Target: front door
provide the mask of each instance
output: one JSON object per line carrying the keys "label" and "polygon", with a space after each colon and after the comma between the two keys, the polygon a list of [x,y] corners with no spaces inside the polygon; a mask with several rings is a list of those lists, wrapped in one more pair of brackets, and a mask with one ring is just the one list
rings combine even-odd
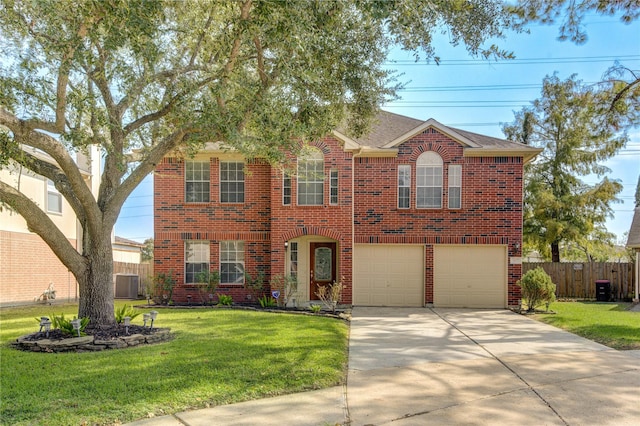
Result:
{"label": "front door", "polygon": [[317,293],[319,286],[327,285],[336,281],[336,242],[318,242],[310,244],[310,263],[311,267],[310,276],[310,300],[319,300]]}

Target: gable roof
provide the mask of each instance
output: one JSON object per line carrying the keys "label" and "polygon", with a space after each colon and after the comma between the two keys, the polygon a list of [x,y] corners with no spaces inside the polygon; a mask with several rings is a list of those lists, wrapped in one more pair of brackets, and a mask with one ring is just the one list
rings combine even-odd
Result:
{"label": "gable roof", "polygon": [[635,208],[634,214],[629,232],[626,246],[630,248],[635,248],[640,249],[640,205]]}
{"label": "gable roof", "polygon": [[464,147],[464,155],[468,157],[487,156],[523,156],[525,163],[531,160],[543,150],[520,143],[483,135],[446,126],[433,119],[424,121],[384,111],[380,111],[367,134],[360,137],[348,137],[348,131],[339,128],[333,134],[345,142],[345,149],[358,151],[365,155],[396,155],[398,146],[415,136],[431,128],[455,140]]}

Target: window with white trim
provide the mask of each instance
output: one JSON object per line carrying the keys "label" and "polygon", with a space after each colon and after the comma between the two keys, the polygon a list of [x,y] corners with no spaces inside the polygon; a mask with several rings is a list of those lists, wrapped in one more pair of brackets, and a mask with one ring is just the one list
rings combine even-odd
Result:
{"label": "window with white trim", "polygon": [[410,208],[410,197],[411,175],[411,165],[398,165],[398,209],[406,209]]}
{"label": "window with white trim", "polygon": [[244,241],[220,241],[220,284],[244,284],[245,269],[244,258]]}
{"label": "window with white trim", "polygon": [[210,170],[208,161],[186,161],[185,166],[185,201],[189,203],[206,202],[210,202]]}
{"label": "window with white trim", "polygon": [[283,205],[291,205],[292,201],[292,180],[290,174],[285,170],[283,173],[283,197],[282,201]]}
{"label": "window with white trim", "polygon": [[449,209],[460,209],[461,205],[462,165],[448,165],[448,205]]}
{"label": "window with white trim", "polygon": [[209,272],[210,252],[210,246],[209,241],[185,241],[185,283],[190,284],[198,282],[198,274],[205,272]]}
{"label": "window with white trim", "polygon": [[442,208],[443,162],[442,158],[436,152],[428,151],[420,155],[417,160],[416,167],[416,208]]}
{"label": "window with white trim", "polygon": [[57,189],[53,181],[47,178],[47,192],[46,207],[46,211],[50,213],[62,213],[62,196]]}
{"label": "window with white trim", "polygon": [[244,173],[244,162],[220,162],[220,201],[223,203],[244,203],[244,183],[245,178]]}
{"label": "window with white trim", "polygon": [[297,278],[298,274],[298,242],[289,242],[290,258],[290,265],[289,272],[292,277]]}
{"label": "window with white trim", "polygon": [[298,158],[298,176],[297,193],[298,205],[322,205],[324,193],[324,157],[322,152],[316,148],[312,148],[302,157]]}
{"label": "window with white trim", "polygon": [[330,205],[338,205],[338,170],[334,169],[333,168],[330,172]]}

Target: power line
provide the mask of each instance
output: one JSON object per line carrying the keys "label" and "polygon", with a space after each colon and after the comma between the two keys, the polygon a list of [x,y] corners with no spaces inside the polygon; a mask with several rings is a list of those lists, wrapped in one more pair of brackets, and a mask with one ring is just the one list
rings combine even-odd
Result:
{"label": "power line", "polygon": [[491,61],[484,59],[464,59],[442,60],[437,64],[434,62],[417,62],[414,60],[393,60],[384,63],[388,66],[466,66],[489,65],[521,65],[544,64],[590,63],[608,62],[617,60],[634,61],[640,61],[640,55],[619,55],[617,56],[595,56],[573,57],[543,58],[523,58],[499,61]]}

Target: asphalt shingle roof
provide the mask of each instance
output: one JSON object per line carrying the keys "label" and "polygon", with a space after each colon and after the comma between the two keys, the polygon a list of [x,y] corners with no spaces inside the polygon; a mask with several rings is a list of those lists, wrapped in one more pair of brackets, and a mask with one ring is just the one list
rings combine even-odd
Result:
{"label": "asphalt shingle roof", "polygon": [[[416,119],[384,111],[380,111],[374,120],[368,133],[360,137],[353,137],[352,140],[361,146],[365,146],[373,148],[381,148],[399,138],[424,125],[426,121]],[[539,149],[516,142],[483,135],[468,131],[446,126],[434,121],[443,129],[467,139],[478,146],[470,149],[504,150],[529,151],[537,153]],[[338,129],[342,134],[349,135],[348,130]]]}

